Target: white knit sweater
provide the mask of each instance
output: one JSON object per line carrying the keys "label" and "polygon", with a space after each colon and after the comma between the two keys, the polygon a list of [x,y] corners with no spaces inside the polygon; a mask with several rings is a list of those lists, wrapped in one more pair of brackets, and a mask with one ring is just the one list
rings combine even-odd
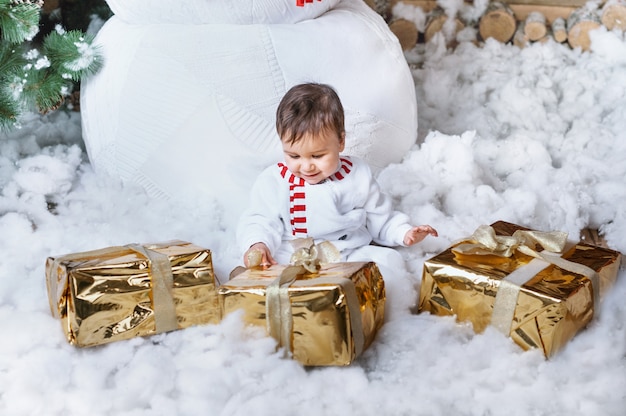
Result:
{"label": "white knit sweater", "polygon": [[341,252],[344,259],[353,250],[373,242],[385,246],[402,246],[405,233],[411,228],[408,216],[393,209],[391,199],[381,191],[366,162],[356,157],[342,156],[337,172],[323,183],[312,185],[295,176],[281,163],[268,167],[260,174],[251,192],[249,207],[241,216],[237,230],[237,240],[243,252],[253,244],[259,242],[265,243],[279,263],[286,260],[275,257],[278,251],[290,253],[289,240],[304,237],[312,237],[316,243],[326,240],[332,242]]}

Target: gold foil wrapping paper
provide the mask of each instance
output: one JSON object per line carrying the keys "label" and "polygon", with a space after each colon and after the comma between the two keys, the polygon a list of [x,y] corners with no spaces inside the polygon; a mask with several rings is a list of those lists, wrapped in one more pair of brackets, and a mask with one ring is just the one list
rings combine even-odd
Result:
{"label": "gold foil wrapping paper", "polygon": [[[589,323],[599,307],[594,301],[594,297],[601,299],[615,281],[620,267],[621,254],[613,250],[581,243],[576,243],[559,256],[569,261],[586,266],[597,273],[599,292],[594,294],[594,288],[590,277],[568,271],[554,265],[550,265],[533,276],[520,287],[511,323],[509,336],[525,350],[539,347],[548,359],[564,347],[569,340]],[[510,257],[500,257],[493,255],[460,255],[452,250],[456,245],[428,260],[424,264],[418,307],[418,312],[427,312],[441,316],[456,316],[458,321],[470,322],[476,332],[481,332],[496,319],[493,315],[496,296],[505,278],[515,271],[527,266],[534,258],[517,252]],[[512,235],[516,230],[525,228],[501,221],[491,224],[497,235]]]}
{"label": "gold foil wrapping paper", "polygon": [[[325,263],[317,273],[305,273],[287,288],[291,307],[291,314],[293,318],[290,349],[294,359],[307,366],[349,365],[366,348],[372,343],[378,330],[382,326],[384,317],[385,293],[384,281],[376,264],[372,262]],[[218,295],[223,316],[240,309],[244,310],[244,319],[247,323],[267,328],[266,299],[268,287],[285,269],[286,265],[276,265],[267,269],[255,268],[247,269],[218,288]]]}
{"label": "gold foil wrapping paper", "polygon": [[46,262],[46,279],[51,313],[60,320],[69,344],[81,347],[93,346],[140,336],[147,336],[200,324],[218,323],[220,316],[211,251],[183,241],[177,240],[155,244],[119,246],[49,258]]}

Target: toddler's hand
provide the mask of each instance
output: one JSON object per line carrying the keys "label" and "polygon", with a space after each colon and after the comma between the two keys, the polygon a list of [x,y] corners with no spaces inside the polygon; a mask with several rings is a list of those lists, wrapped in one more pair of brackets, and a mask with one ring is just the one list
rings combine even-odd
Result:
{"label": "toddler's hand", "polygon": [[277,263],[273,258],[267,246],[263,243],[255,243],[248,249],[244,255],[244,265],[249,268],[252,267],[256,267],[260,266],[266,268],[272,265]]}
{"label": "toddler's hand", "polygon": [[431,235],[437,238],[438,234],[437,231],[429,225],[420,225],[412,228],[405,234],[403,242],[406,246],[410,246],[420,242],[426,238],[426,236]]}

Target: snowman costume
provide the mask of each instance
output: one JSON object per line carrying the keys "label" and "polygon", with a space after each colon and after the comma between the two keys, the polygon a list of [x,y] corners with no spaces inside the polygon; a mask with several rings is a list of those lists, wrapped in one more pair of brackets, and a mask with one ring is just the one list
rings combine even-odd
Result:
{"label": "snowman costume", "polygon": [[[280,100],[289,88],[299,83],[313,81],[331,84],[340,95],[346,112],[346,153],[364,158],[375,171],[400,160],[417,140],[417,106],[414,81],[398,41],[382,18],[361,0],[322,0],[298,5],[297,0],[132,0],[106,0],[114,14],[99,30],[95,40],[104,58],[103,70],[81,82],[81,111],[83,135],[88,156],[95,170],[127,183],[139,184],[151,196],[169,198],[200,207],[217,199],[224,205],[225,221],[235,221],[241,213],[253,182],[265,167],[281,160],[282,150],[275,129],[275,111]],[[221,191],[225,186],[231,191],[225,195]]]}
{"label": "snowman costume", "polygon": [[[383,272],[396,274],[399,269],[404,269],[404,262],[400,254],[388,246],[405,246],[403,240],[407,231],[412,228],[407,215],[393,209],[391,199],[381,191],[367,163],[358,157],[341,156],[339,169],[322,183],[312,185],[291,173],[282,162],[266,168],[259,176],[251,192],[249,207],[240,218],[237,230],[237,240],[244,253],[252,244],[260,242],[266,244],[275,260],[282,264],[288,264],[294,251],[291,240],[310,237],[318,244],[323,241],[330,241],[341,253],[341,261],[375,261]],[[369,245],[373,242],[379,245]]]}

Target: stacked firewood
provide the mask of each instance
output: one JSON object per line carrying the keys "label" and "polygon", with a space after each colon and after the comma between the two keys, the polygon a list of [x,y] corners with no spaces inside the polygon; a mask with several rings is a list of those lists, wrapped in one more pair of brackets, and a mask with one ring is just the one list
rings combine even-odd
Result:
{"label": "stacked firewood", "polygon": [[[546,0],[535,0],[538,4],[519,3],[494,1],[490,2],[480,17],[472,19],[463,18],[458,12],[451,17],[435,0],[389,0],[387,9],[381,13],[388,21],[389,27],[398,38],[402,47],[406,51],[415,47],[417,43],[427,42],[438,33],[445,30],[447,44],[451,46],[455,44],[457,34],[466,28],[474,28],[475,42],[482,42],[490,38],[505,43],[512,43],[522,48],[534,42],[544,42],[550,39],[560,43],[565,43],[574,48],[579,47],[583,50],[589,50],[590,46],[589,32],[602,26],[609,30],[626,30],[626,0],[606,0],[602,5],[586,4],[581,0],[552,0],[556,4],[545,3]],[[406,8],[412,8],[421,12],[422,19],[406,18]],[[381,9],[379,1],[378,8],[379,13]]]}

